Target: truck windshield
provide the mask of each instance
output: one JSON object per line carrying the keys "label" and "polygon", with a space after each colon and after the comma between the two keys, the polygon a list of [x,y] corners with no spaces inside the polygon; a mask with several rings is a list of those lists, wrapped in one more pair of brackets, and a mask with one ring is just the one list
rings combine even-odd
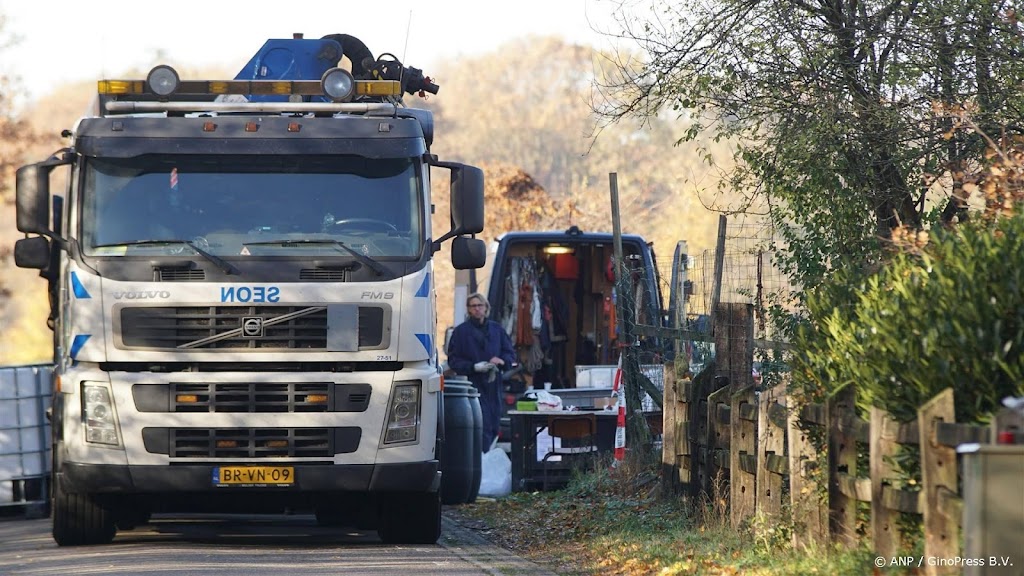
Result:
{"label": "truck windshield", "polygon": [[338,242],[372,258],[389,257],[418,258],[425,240],[422,222],[423,189],[415,159],[371,159],[353,156],[147,156],[125,159],[88,159],[83,172],[81,235],[84,252],[91,256],[147,255],[180,252],[181,244],[153,242],[161,240],[190,240],[216,256],[343,256],[332,244]]}

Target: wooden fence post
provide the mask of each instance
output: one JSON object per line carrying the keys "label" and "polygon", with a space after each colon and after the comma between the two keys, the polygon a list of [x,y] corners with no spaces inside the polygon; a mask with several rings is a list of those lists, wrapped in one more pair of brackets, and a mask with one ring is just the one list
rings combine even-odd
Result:
{"label": "wooden fence post", "polygon": [[711,456],[709,452],[710,436],[708,415],[710,411],[708,398],[715,389],[715,379],[712,373],[706,370],[697,376],[692,384],[689,408],[689,418],[690,462],[691,466],[690,479],[691,497],[695,503],[700,502],[701,496],[710,484],[709,471]]}
{"label": "wooden fence post", "polygon": [[[720,484],[723,480],[728,483],[729,473],[726,469],[729,463],[728,455],[730,448],[730,420],[728,416],[729,406],[728,402],[731,390],[730,386],[724,386],[708,396],[708,405],[707,474],[705,490],[718,505],[717,500],[725,497],[730,493]],[[715,379],[722,382],[726,379]]]}
{"label": "wooden fence post", "polygon": [[794,397],[787,396],[787,405],[789,409],[788,426],[788,437],[791,505],[794,524],[792,539],[793,546],[799,548],[825,545],[828,541],[828,522],[827,507],[821,502],[818,479],[821,471],[817,470],[818,452],[808,434],[800,425],[800,411],[795,408],[798,404]]}
{"label": "wooden fence post", "polygon": [[674,443],[677,457],[676,461],[679,468],[677,473],[681,489],[687,494],[692,494],[692,486],[695,479],[694,472],[695,468],[690,435],[691,429],[690,416],[692,412],[694,385],[690,378],[674,381],[675,396],[677,405]]}
{"label": "wooden fence post", "polygon": [[734,529],[739,528],[745,520],[751,519],[755,511],[756,499],[756,455],[758,451],[756,423],[756,411],[757,399],[752,385],[743,387],[734,387],[730,397],[730,514],[731,524]]}
{"label": "wooden fence post", "polygon": [[717,308],[715,321],[716,329],[714,338],[716,350],[716,376],[727,376],[734,391],[753,385],[752,371],[754,322],[752,305],[739,303],[722,303]]}
{"label": "wooden fence post", "polygon": [[855,398],[855,391],[852,386],[847,386],[828,402],[828,452],[829,474],[829,524],[833,540],[849,548],[855,548],[859,542],[856,531],[857,514],[857,500],[845,494],[840,488],[840,479],[842,474],[855,480],[857,476],[857,449],[856,436],[853,431],[853,421],[856,417]]}
{"label": "wooden fence post", "polygon": [[[955,448],[939,444],[937,434],[938,422],[955,422],[954,399],[953,389],[947,388],[918,409],[918,419],[920,434],[920,455],[925,506],[923,512],[924,534],[924,554],[930,558],[953,558],[959,556],[959,518],[955,512],[957,508],[949,506],[950,495],[955,496],[958,491],[958,478],[956,452]],[[944,574],[958,574],[960,567],[940,567],[928,565],[924,573],[930,576]]]}
{"label": "wooden fence post", "polygon": [[758,403],[756,496],[755,501],[756,510],[763,515],[768,522],[773,522],[781,516],[783,475],[788,473],[788,463],[785,458],[786,452],[786,417],[785,408],[777,403],[777,399],[782,398],[785,393],[786,385],[780,385],[762,392]]}
{"label": "wooden fence post", "polygon": [[[752,305],[743,303],[720,303],[715,307],[714,334],[716,350],[716,374],[727,377],[731,389],[717,399],[731,408],[727,431],[724,418],[715,418],[716,425],[722,432],[716,439],[720,448],[724,442],[728,444],[730,452],[718,451],[721,466],[729,468],[730,521],[733,527],[737,527],[741,521],[754,513],[755,480],[752,474],[743,471],[740,465],[741,452],[754,459],[756,434],[752,411],[748,420],[740,419],[739,401],[733,397],[735,393],[752,387],[752,365],[754,321]],[[749,466],[751,473],[755,467]],[[754,404],[748,400],[743,403]]]}
{"label": "wooden fence post", "polygon": [[898,516],[897,511],[887,508],[883,496],[883,490],[895,473],[892,459],[897,450],[898,424],[889,414],[880,408],[872,407],[870,418],[870,455],[871,501],[871,522],[872,544],[875,555],[886,558],[897,557],[897,552],[901,547],[901,534],[897,524]]}
{"label": "wooden fence post", "polygon": [[688,408],[687,401],[692,381],[688,379],[677,380],[674,366],[666,366],[663,408],[662,443],[663,484],[666,494],[679,494],[682,489],[688,488],[690,481],[690,466],[689,457],[690,451],[688,439]]}

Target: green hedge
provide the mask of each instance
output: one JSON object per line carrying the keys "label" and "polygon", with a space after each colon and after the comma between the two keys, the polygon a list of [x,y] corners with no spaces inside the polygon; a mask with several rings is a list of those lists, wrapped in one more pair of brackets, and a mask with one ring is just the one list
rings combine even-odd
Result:
{"label": "green hedge", "polygon": [[838,272],[827,285],[807,296],[811,322],[797,331],[794,384],[808,394],[810,400],[819,400],[846,386],[855,386],[860,407],[878,406],[903,421],[915,418],[918,407],[946,387],[954,389],[957,422],[984,422],[1005,396],[1024,396],[1024,216],[1019,215],[994,222],[975,222],[932,233],[924,250],[897,253],[881,270],[867,277],[849,272]]}

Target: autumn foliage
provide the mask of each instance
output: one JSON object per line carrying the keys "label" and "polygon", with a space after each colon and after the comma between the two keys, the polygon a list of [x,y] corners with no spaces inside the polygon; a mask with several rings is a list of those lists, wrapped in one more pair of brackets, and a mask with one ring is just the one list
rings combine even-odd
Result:
{"label": "autumn foliage", "polygon": [[550,224],[552,217],[558,210],[557,204],[542,186],[532,177],[520,168],[511,165],[499,163],[490,163],[482,166],[486,176],[485,181],[486,226],[484,236],[491,237],[508,230],[526,230],[535,229]]}

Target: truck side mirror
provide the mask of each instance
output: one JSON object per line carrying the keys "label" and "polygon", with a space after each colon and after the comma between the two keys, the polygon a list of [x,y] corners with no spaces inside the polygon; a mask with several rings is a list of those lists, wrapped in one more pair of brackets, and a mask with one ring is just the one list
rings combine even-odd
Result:
{"label": "truck side mirror", "polygon": [[486,262],[486,245],[483,240],[459,236],[454,239],[452,245],[451,258],[453,266],[456,270],[482,268]]}
{"label": "truck side mirror", "polygon": [[17,239],[14,249],[15,263],[17,267],[43,270],[50,264],[50,244],[46,237],[39,236]]}
{"label": "truck side mirror", "polygon": [[39,164],[33,164],[18,168],[16,175],[16,225],[19,232],[34,233],[44,234],[49,232],[49,177],[52,167]]}
{"label": "truck side mirror", "polygon": [[451,193],[450,200],[453,229],[457,234],[476,234],[482,232],[484,228],[484,175],[482,170],[476,167],[467,165],[452,166]]}

